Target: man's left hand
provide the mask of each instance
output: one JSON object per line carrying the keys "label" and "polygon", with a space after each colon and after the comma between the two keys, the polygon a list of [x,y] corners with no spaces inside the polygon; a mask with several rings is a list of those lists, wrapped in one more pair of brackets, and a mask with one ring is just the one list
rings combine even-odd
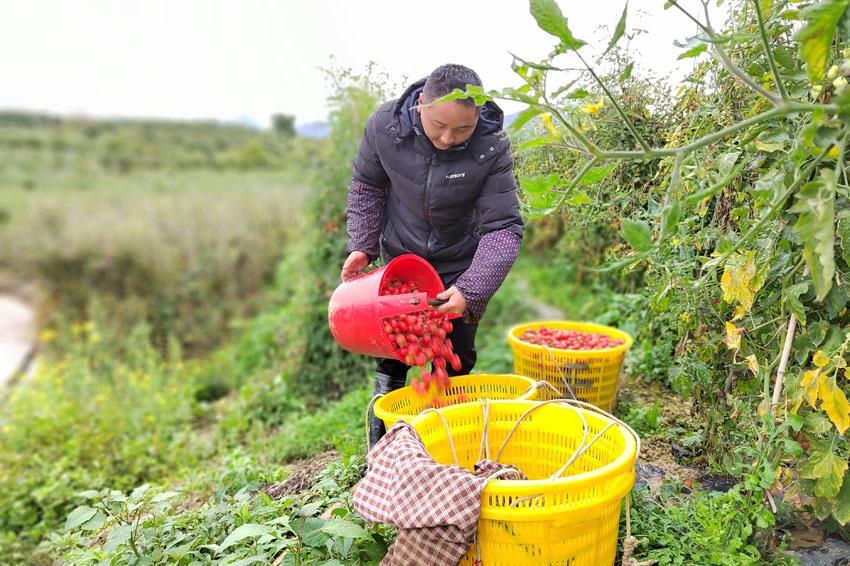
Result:
{"label": "man's left hand", "polygon": [[446,303],[435,308],[440,312],[450,314],[463,314],[467,307],[467,301],[456,287],[454,286],[435,296],[438,299],[447,299]]}

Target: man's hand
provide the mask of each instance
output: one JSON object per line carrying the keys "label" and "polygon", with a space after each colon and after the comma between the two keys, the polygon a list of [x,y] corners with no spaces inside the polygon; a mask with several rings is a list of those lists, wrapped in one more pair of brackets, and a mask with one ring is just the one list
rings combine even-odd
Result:
{"label": "man's hand", "polygon": [[467,302],[459,290],[454,286],[435,296],[438,299],[447,299],[448,301],[444,304],[436,308],[439,312],[450,314],[463,314],[467,307]]}
{"label": "man's hand", "polygon": [[352,251],[349,255],[343,265],[340,276],[343,282],[347,281],[363,273],[365,268],[369,265],[369,259],[366,253],[359,251]]}

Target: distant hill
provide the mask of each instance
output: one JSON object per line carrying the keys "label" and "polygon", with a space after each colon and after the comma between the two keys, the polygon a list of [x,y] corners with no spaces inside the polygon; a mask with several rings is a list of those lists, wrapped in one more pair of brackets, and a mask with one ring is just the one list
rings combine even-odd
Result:
{"label": "distant hill", "polygon": [[296,131],[298,136],[310,138],[326,138],[330,133],[330,126],[328,123],[316,121],[304,124],[296,127]]}
{"label": "distant hill", "polygon": [[[325,122],[316,121],[304,124],[296,127],[297,134],[302,137],[322,139],[327,137],[330,132],[330,125]],[[504,119],[504,127],[506,128],[519,116],[519,112],[508,115],[506,115]]]}
{"label": "distant hill", "polygon": [[303,150],[323,142],[310,139],[287,139],[261,127],[247,115],[239,116],[233,121],[163,119],[159,118],[104,118],[85,116],[65,116],[43,113],[0,109],[0,164],[13,162],[30,164],[20,170],[50,161],[65,169],[101,170],[121,174],[136,170],[173,169],[242,169],[283,168]]}

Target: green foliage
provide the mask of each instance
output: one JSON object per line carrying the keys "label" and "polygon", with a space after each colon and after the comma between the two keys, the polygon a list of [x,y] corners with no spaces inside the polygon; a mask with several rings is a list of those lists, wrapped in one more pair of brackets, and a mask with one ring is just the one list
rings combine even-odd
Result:
{"label": "green foliage", "polygon": [[344,458],[363,452],[365,444],[365,411],[371,397],[371,389],[361,388],[350,392],[339,400],[331,403],[319,410],[292,414],[282,424],[274,438],[265,444],[270,456],[279,461],[289,461],[299,458],[308,457],[331,448],[337,449]]}
{"label": "green foliage", "polygon": [[178,359],[164,360],[150,347],[146,331],[142,326],[124,340],[101,334],[102,328],[93,323],[58,328],[54,339],[62,345],[63,355],[56,359],[42,359],[34,375],[13,390],[0,411],[0,519],[0,532],[21,545],[31,544],[62,523],[73,505],[74,493],[81,490],[110,486],[119,489],[127,489],[141,482],[163,477],[194,462],[205,448],[191,443],[188,434],[191,423],[202,414],[203,407],[194,402],[193,389],[204,382],[197,367],[187,367]]}
{"label": "green foliage", "polygon": [[[645,377],[659,379],[692,397],[704,421],[701,459],[745,479],[748,489],[764,490],[777,481],[816,498],[812,510],[822,519],[845,508],[837,497],[843,487],[844,470],[833,463],[845,460],[850,447],[842,435],[850,424],[845,375],[850,266],[844,256],[842,212],[850,206],[844,150],[848,134],[846,106],[847,44],[843,23],[847,2],[828,0],[803,9],[804,27],[796,35],[802,55],[795,58],[793,18],[774,17],[772,5],[734,4],[729,28],[718,32],[703,24],[701,35],[688,43],[684,56],[692,57],[711,49],[717,58],[698,64],[675,96],[648,87],[615,47],[602,59],[605,71],[601,75],[585,62],[590,76],[566,75],[556,58],[566,51],[563,39],[545,60],[513,64],[535,115],[516,134],[519,164],[526,205],[531,211],[556,217],[530,233],[532,246],[547,261],[557,254],[576,271],[599,265],[589,285],[615,292],[612,304],[631,294],[631,313],[622,318],[638,332],[631,368]],[[790,314],[801,323],[792,343],[785,386],[775,412],[781,424],[798,415],[805,417],[799,432],[773,421],[771,397]],[[612,173],[582,206],[569,205],[564,196],[579,187],[587,171],[612,166]],[[551,2],[531,3],[542,29],[558,37],[566,23]],[[670,2],[686,19],[699,20],[678,2]],[[814,450],[800,451],[799,433]],[[567,94],[581,90],[589,93],[578,100]],[[522,99],[504,91],[504,98]],[[551,91],[550,84],[567,85]]]}
{"label": "green foliage", "polygon": [[548,33],[559,38],[564,46],[571,49],[576,49],[586,44],[583,40],[578,39],[574,37],[567,24],[567,20],[563,15],[557,3],[553,0],[531,0],[530,5],[531,14],[535,19],[539,27]]}
{"label": "green foliage", "polygon": [[691,495],[679,494],[680,485],[666,482],[656,495],[645,488],[636,492],[632,509],[632,531],[640,542],[636,556],[639,560],[655,559],[659,566],[698,564],[708,566],[734,566],[770,564],[792,564],[790,559],[770,555],[749,541],[755,526],[764,527],[774,522],[774,516],[762,506],[760,501],[735,488],[726,493],[697,490]]}
{"label": "green foliage", "polygon": [[299,322],[298,333],[292,336],[286,355],[293,365],[289,373],[291,390],[304,397],[308,404],[316,404],[328,399],[334,399],[363,383],[371,360],[345,352],[331,340],[327,323],[327,305],[332,292],[340,282],[339,275],[344,258],[347,240],[345,219],[347,186],[350,180],[350,168],[368,117],[386,97],[383,89],[386,83],[370,68],[361,76],[346,70],[329,72],[329,77],[333,82],[334,93],[329,100],[331,133],[327,150],[312,182],[314,188],[304,210],[310,222],[302,227],[302,235],[286,263],[292,267],[288,289],[292,317]]}
{"label": "green foliage", "polygon": [[117,179],[98,173],[66,176],[42,172],[39,177],[40,189],[32,194],[7,184],[11,181],[0,173],[0,206],[9,209],[9,222],[0,225],[0,270],[37,283],[43,290],[50,313],[81,321],[91,318],[96,307],[108,312],[113,332],[125,332],[142,319],[150,325],[154,341],[164,349],[170,336],[176,338],[189,353],[217,345],[230,331],[230,321],[253,314],[260,291],[271,282],[288,240],[295,235],[293,226],[306,190],[289,172],[241,172],[183,171],[170,174],[155,172],[129,174]]}
{"label": "green foliage", "polygon": [[[244,489],[186,508],[187,501],[180,493],[163,491],[143,485],[128,494],[119,490],[86,491],[77,495],[85,502],[69,514],[64,534],[54,534],[42,548],[70,564],[137,564],[141,560],[179,564],[202,563],[238,564],[269,563],[296,565],[316,563],[329,564],[377,564],[386,552],[391,532],[382,527],[367,527],[352,510],[348,488],[362,475],[362,459],[353,458],[346,464],[334,463],[324,470],[311,490],[293,497],[274,500],[263,492],[252,493]],[[319,515],[332,504],[336,508],[326,516]]]}
{"label": "green foliage", "polygon": [[628,404],[618,403],[617,412],[625,422],[629,425],[642,437],[654,434],[658,432],[662,423],[660,417],[661,405],[661,401],[655,401],[652,405]]}
{"label": "green foliage", "polygon": [[800,45],[800,57],[805,62],[809,80],[813,84],[819,83],[825,75],[829,58],[829,54],[833,36],[839,21],[847,10],[848,0],[826,0],[809,6],[801,12],[807,24],[794,36]]}

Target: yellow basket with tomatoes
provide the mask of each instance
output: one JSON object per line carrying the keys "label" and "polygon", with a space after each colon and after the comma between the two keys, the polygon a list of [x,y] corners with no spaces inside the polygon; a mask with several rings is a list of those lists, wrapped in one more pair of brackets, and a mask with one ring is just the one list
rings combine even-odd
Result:
{"label": "yellow basket with tomatoes", "polygon": [[626,353],[634,342],[629,334],[615,328],[594,323],[567,321],[537,321],[517,325],[511,328],[508,334],[508,342],[512,349],[514,360],[514,373],[550,383],[558,389],[562,398],[573,398],[590,403],[606,411],[613,411],[621,378],[621,371]]}

